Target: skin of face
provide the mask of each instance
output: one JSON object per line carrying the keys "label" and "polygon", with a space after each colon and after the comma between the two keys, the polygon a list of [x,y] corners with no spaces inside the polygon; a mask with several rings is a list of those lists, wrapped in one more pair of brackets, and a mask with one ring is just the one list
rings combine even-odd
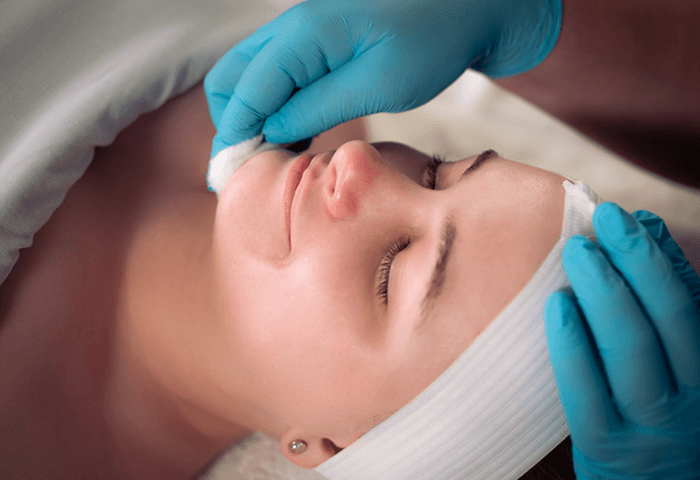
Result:
{"label": "skin of face", "polygon": [[[243,165],[227,182],[217,206],[212,250],[213,280],[217,287],[218,335],[210,344],[228,363],[216,365],[222,386],[251,420],[250,425],[279,437],[283,452],[297,464],[311,469],[332,456],[327,440],[344,449],[374,425],[409,402],[439,376],[458,357],[523,288],[555,244],[561,231],[564,202],[563,176],[496,157],[459,179],[476,156],[439,166],[435,191],[426,186],[425,171],[430,157],[408,147],[391,143],[370,144],[354,140],[335,150],[304,159],[284,150],[264,151]],[[454,224],[454,239],[440,293],[426,309],[423,303],[438,257],[446,219]],[[407,245],[390,264],[387,303],[377,295],[382,263],[392,245]],[[293,167],[303,172],[286,219],[285,185]],[[290,455],[285,445],[299,437],[310,445],[306,455]]]}

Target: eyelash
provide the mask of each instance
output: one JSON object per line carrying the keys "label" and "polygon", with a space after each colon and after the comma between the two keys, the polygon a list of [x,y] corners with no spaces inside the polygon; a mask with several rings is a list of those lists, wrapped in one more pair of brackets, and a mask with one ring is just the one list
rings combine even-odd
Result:
{"label": "eyelash", "polygon": [[[388,286],[390,273],[393,262],[396,256],[410,244],[410,239],[402,238],[392,243],[387,250],[385,255],[380,264],[379,271],[380,282],[377,288],[377,295],[382,301],[384,305],[388,304]],[[424,173],[424,179],[427,187],[433,190],[436,188],[437,172],[438,168],[445,160],[438,155],[433,155],[430,159]]]}
{"label": "eyelash", "polygon": [[433,155],[430,159],[425,171],[424,175],[426,184],[429,189],[435,190],[436,186],[437,174],[438,167],[444,162],[444,159],[438,155]]}
{"label": "eyelash", "polygon": [[389,278],[392,265],[395,258],[400,252],[407,248],[410,243],[410,239],[406,238],[401,238],[401,239],[394,241],[389,247],[379,266],[379,274],[380,282],[377,288],[377,295],[382,301],[384,305],[388,305],[388,290]]}

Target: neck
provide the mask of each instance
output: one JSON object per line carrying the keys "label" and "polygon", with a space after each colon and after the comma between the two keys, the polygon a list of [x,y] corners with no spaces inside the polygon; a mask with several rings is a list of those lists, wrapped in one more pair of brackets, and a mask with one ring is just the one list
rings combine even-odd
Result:
{"label": "neck", "polygon": [[114,358],[107,401],[107,421],[113,434],[113,445],[117,458],[127,459],[118,468],[125,469],[125,476],[133,478],[191,478],[230,445],[240,441],[252,432],[241,423],[235,414],[216,415],[216,379],[210,377],[212,355],[216,357],[216,339],[222,337],[215,320],[219,317],[212,301],[211,246],[211,233],[213,226],[212,204],[205,198],[202,202],[189,198],[184,202],[168,203],[175,216],[161,211],[153,215],[159,221],[143,222],[148,226],[135,243],[129,261],[123,289],[122,302],[115,334]]}

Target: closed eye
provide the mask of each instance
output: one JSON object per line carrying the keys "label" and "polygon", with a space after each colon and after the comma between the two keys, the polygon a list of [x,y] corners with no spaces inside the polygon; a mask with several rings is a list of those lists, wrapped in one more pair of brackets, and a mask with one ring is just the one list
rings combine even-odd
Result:
{"label": "closed eye", "polygon": [[[402,251],[407,248],[410,243],[410,239],[406,238],[402,238],[393,242],[388,248],[380,264],[378,273],[379,277],[379,281],[376,293],[384,305],[388,305],[389,293],[389,281],[392,264],[396,256]],[[437,173],[439,166],[446,160],[438,155],[432,155],[423,173],[423,183],[425,187],[430,189],[435,190],[437,186]]]}
{"label": "closed eye", "polygon": [[380,264],[378,274],[378,284],[376,292],[383,305],[387,305],[389,298],[389,283],[391,268],[395,257],[410,244],[410,239],[406,238],[400,238],[392,243],[388,248]]}
{"label": "closed eye", "polygon": [[430,189],[435,190],[437,186],[437,172],[440,165],[444,162],[444,158],[438,155],[432,155],[424,171],[423,178],[423,183],[426,187]]}

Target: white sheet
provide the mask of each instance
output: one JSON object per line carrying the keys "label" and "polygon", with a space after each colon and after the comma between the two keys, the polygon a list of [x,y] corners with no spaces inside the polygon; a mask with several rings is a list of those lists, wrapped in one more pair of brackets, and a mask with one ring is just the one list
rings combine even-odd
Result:
{"label": "white sheet", "polygon": [[196,83],[229,48],[276,14],[271,7],[257,0],[234,1],[210,0],[203,2],[180,0],[7,0],[0,4],[0,282],[4,281],[18,257],[18,249],[30,246],[33,235],[47,220],[62,201],[68,189],[83,173],[92,159],[94,147],[110,144],[118,132],[142,114],[152,110]]}

